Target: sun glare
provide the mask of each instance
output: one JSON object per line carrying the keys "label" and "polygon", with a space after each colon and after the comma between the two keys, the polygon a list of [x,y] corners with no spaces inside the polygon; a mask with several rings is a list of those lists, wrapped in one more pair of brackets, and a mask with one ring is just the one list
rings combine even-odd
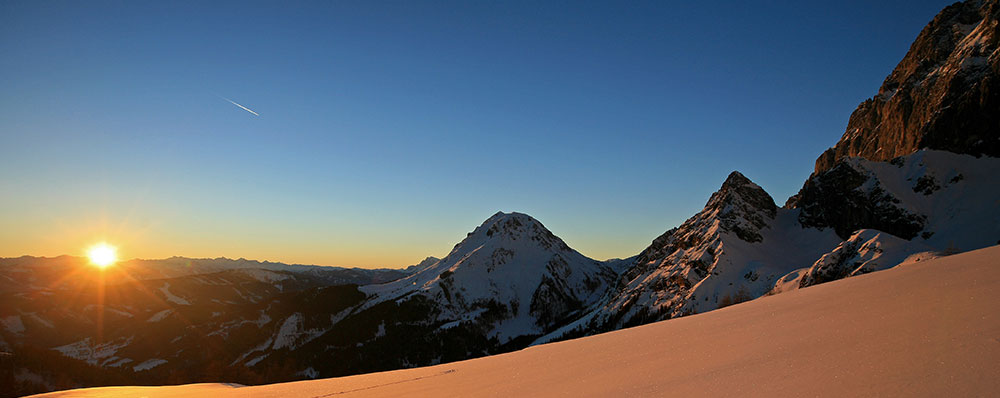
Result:
{"label": "sun glare", "polygon": [[95,245],[88,249],[87,255],[91,263],[97,267],[104,268],[114,264],[117,260],[117,249],[113,246],[103,242]]}

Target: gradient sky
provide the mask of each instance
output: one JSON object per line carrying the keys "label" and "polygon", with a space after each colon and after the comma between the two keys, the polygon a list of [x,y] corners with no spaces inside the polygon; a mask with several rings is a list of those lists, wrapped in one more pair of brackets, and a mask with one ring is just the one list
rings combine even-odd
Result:
{"label": "gradient sky", "polygon": [[[839,139],[855,106],[873,95],[919,32],[948,1],[738,2],[370,2],[96,2],[0,1],[0,256],[80,254],[88,244],[104,239],[119,246],[122,257],[239,257],[295,263],[371,267],[412,265],[428,255],[443,256],[468,232],[498,210],[529,213],[583,254],[600,259],[635,255],[655,237],[699,211],[732,169],[741,171],[783,204],[811,173],[816,156]],[[261,114],[256,117],[221,98],[229,98]]]}

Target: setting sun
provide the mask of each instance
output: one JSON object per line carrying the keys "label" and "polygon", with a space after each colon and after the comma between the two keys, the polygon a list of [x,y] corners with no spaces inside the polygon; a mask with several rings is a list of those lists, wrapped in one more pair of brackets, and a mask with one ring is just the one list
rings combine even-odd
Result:
{"label": "setting sun", "polygon": [[98,244],[97,244],[88,249],[87,255],[91,263],[101,268],[107,267],[113,264],[117,261],[117,248],[108,244],[103,242]]}

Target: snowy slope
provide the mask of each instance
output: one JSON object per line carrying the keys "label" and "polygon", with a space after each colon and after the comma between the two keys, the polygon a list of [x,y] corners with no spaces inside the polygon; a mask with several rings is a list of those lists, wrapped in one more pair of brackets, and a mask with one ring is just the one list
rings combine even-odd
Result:
{"label": "snowy slope", "polygon": [[921,150],[911,155],[899,158],[891,162],[876,162],[855,158],[848,159],[852,166],[870,177],[866,184],[872,185],[877,184],[901,202],[898,206],[925,219],[919,238],[930,246],[944,249],[950,246],[955,250],[966,251],[1000,243],[1000,188],[997,172],[1000,168],[1000,158],[980,157],[930,150]]}
{"label": "snowy slope", "polygon": [[462,321],[484,325],[489,337],[496,337],[501,344],[520,336],[541,334],[587,306],[594,304],[605,293],[617,274],[605,264],[586,257],[568,246],[536,220],[526,214],[498,212],[473,231],[444,258],[408,277],[387,284],[363,286],[360,290],[375,297],[367,306],[390,300],[403,300],[415,295],[426,297],[440,309],[435,319],[452,322],[445,327],[456,326]]}
{"label": "snowy slope", "polygon": [[[668,231],[656,239],[636,258],[634,266],[622,275],[618,291],[587,316],[587,322],[577,322],[577,329],[584,331],[607,330],[711,310],[721,306],[758,297],[770,290],[778,279],[793,270],[809,266],[821,255],[835,247],[840,240],[833,232],[805,228],[798,224],[798,210],[778,208],[771,197],[760,187],[738,172],[733,172],[711,197],[703,210],[686,221],[679,227]],[[557,338],[572,330],[565,328],[547,339]]]}
{"label": "snowy slope", "polygon": [[[816,260],[811,266],[790,272],[777,283],[774,292],[785,291],[841,278],[892,267],[912,257],[932,258],[943,253],[954,253],[976,249],[1000,243],[1000,186],[997,182],[996,170],[1000,170],[1000,159],[929,150],[922,151],[887,162],[875,162],[858,158],[846,158],[828,172],[811,177],[800,195],[791,199],[790,205],[800,209],[800,221],[815,228],[844,232],[863,226],[833,250]],[[884,228],[900,236],[875,228]]]}
{"label": "snowy slope", "polygon": [[1000,205],[996,200],[1000,192],[996,172],[1000,167],[1000,159],[957,154],[931,150],[922,150],[887,162],[877,162],[856,158],[843,159],[829,171],[811,176],[798,195],[792,197],[786,207],[802,209],[800,220],[804,225],[820,228],[832,228],[844,239],[848,239],[856,230],[864,228],[881,230],[905,239],[918,238],[935,247],[957,245],[959,250],[969,250],[995,244],[1000,240]]}
{"label": "snowy slope", "polygon": [[1000,297],[1000,247],[994,247],[908,265],[765,298],[707,313],[569,341],[537,346],[513,353],[429,367],[330,379],[247,387],[219,384],[155,387],[115,387],[75,390],[45,394],[40,397],[113,397],[140,396],[155,398],[211,394],[217,398],[236,397],[327,396],[362,397],[431,396],[739,396],[995,396],[1000,394],[1000,340],[1000,318],[995,310]]}

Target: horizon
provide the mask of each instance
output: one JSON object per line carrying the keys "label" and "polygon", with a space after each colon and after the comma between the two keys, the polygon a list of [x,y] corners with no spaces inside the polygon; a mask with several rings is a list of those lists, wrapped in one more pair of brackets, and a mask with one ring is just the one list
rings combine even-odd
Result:
{"label": "horizon", "polygon": [[0,215],[0,257],[79,255],[99,240],[117,245],[123,258],[243,258],[276,263],[368,268],[400,268],[447,254],[462,237],[499,209],[530,214],[577,251],[596,260],[633,257],[658,236],[699,211],[733,169],[743,173],[781,203],[801,187],[818,156],[842,136],[850,113],[864,100],[873,96],[924,26],[950,1],[813,4],[551,4],[381,3],[303,4],[291,9],[269,4],[237,9],[226,4],[0,3],[0,84],[7,88],[0,96],[0,206],[9,210]]}

